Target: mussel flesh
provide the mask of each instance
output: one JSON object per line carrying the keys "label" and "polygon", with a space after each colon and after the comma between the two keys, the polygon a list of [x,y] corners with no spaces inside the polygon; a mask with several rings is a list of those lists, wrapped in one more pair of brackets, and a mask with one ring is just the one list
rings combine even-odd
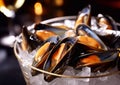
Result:
{"label": "mussel flesh", "polygon": [[48,38],[58,35],[54,33],[55,32],[44,30],[37,30],[35,33],[38,38],[43,41],[47,40]]}
{"label": "mussel flesh", "polygon": [[57,27],[45,24],[44,24],[38,23],[40,24],[36,24],[34,28],[36,31],[41,30],[45,30],[49,32],[52,32],[54,34],[58,34],[56,35],[62,36],[65,32],[67,29],[64,29]]}

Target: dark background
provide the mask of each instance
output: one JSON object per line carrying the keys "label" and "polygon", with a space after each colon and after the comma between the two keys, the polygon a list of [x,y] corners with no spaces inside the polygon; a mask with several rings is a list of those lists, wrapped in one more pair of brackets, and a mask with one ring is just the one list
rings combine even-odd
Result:
{"label": "dark background", "polygon": [[[16,16],[12,20],[1,13],[0,14],[0,38],[1,38],[9,34],[9,31],[11,29],[15,34],[16,35],[18,35],[19,34],[21,29],[20,28],[24,25],[30,25],[35,22],[34,5],[34,3],[38,1],[42,3],[43,9],[44,11],[42,15],[41,14],[42,19],[40,20],[44,20],[56,17],[62,16],[77,15],[78,11],[79,11],[89,4],[92,6],[92,15],[95,16],[99,13],[106,14],[111,16],[118,22],[120,22],[120,1],[118,0],[64,0],[64,4],[61,6],[57,6],[54,4],[54,0],[26,0],[24,4],[21,8],[16,11]],[[0,85],[25,85],[25,82],[23,77],[18,63],[16,57],[15,57],[13,52],[13,48],[8,47],[1,44],[0,45],[0,58],[2,54],[5,57],[1,60],[0,61]],[[113,1],[116,2],[118,1],[119,3],[110,4],[113,3]],[[10,25],[10,29],[9,29],[9,23]],[[5,0],[8,1],[10,0]],[[18,28],[15,27],[17,26]],[[11,23],[12,21],[12,25]]]}

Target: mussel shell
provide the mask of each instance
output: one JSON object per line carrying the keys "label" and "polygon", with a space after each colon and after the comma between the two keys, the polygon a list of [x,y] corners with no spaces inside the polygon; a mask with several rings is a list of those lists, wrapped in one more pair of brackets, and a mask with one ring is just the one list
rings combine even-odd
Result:
{"label": "mussel shell", "polygon": [[[62,74],[66,68],[67,65],[69,61],[70,55],[70,51],[71,53],[73,46],[74,48],[74,44],[75,44],[77,40],[75,38],[71,37],[67,38],[66,38],[60,41],[52,50],[49,56],[44,65],[44,68],[43,69],[50,72],[55,73]],[[58,63],[51,67],[52,62],[52,58],[54,57],[52,57],[57,50],[58,48],[59,50],[59,48],[62,43],[65,43],[67,45],[64,47],[68,48],[65,50],[65,52],[63,56],[58,62]],[[48,81],[52,81],[55,77],[51,75],[46,74],[45,76],[45,80]]]}
{"label": "mussel shell", "polygon": [[[117,36],[113,34],[109,34],[107,35],[99,35],[100,39],[106,44],[109,49],[115,49],[120,48],[120,42],[119,44],[120,40],[120,36]],[[108,41],[109,41],[109,42],[108,43]]]}
{"label": "mussel shell", "polygon": [[[118,57],[118,53],[120,53],[116,50],[108,50],[110,51],[106,51],[102,52],[103,51],[99,52],[95,52],[86,54],[80,55],[78,61],[79,59],[78,63],[77,63],[75,68],[77,69],[81,69],[81,68],[86,66],[91,67],[92,67],[92,71],[94,72],[99,71],[105,71],[116,66],[116,61]],[[81,61],[84,59],[89,58],[91,57],[88,57],[92,55],[97,55],[97,57],[100,61],[97,62],[93,59],[92,58],[88,60],[92,60],[96,62],[92,63],[85,63]]]}
{"label": "mussel shell", "polygon": [[[45,50],[46,48],[46,52],[43,53],[43,55],[39,56],[36,56],[40,54],[38,53],[39,51],[36,52],[36,54],[37,54],[34,58],[32,66],[37,67],[35,68],[43,69],[43,66],[45,62],[48,57],[49,53],[50,55],[51,49],[53,49],[54,46],[58,43],[60,38],[57,36],[53,36],[55,37],[51,37],[42,43],[39,49],[37,50],[41,49],[39,50],[43,50],[40,48],[42,47],[46,44],[49,43],[51,44],[47,47],[44,47],[43,49],[45,52],[44,48]],[[33,76],[40,73],[41,72],[38,72],[34,70],[32,70],[31,73]],[[37,58],[41,57],[41,60],[40,61],[36,61],[35,57],[36,58],[37,57]]]}
{"label": "mussel shell", "polygon": [[105,50],[94,48],[92,46],[92,48],[88,46],[77,42],[73,48],[70,61],[69,64],[69,66],[75,67],[76,66],[76,62],[80,61],[79,60],[79,56],[82,55],[86,56],[91,54],[99,52],[99,53],[104,51]]}
{"label": "mussel shell", "polygon": [[76,62],[78,61],[78,56],[82,54],[88,53],[87,49],[88,50],[90,50],[90,48],[82,44],[78,43],[76,43],[73,48],[72,51],[70,60],[68,65],[74,67],[76,66]]}
{"label": "mussel shell", "polygon": [[89,26],[90,26],[91,16],[91,6],[89,4],[88,6],[81,10],[78,15],[75,23],[75,29],[78,25],[82,24],[85,24]]}
{"label": "mussel shell", "polygon": [[[25,46],[26,47],[25,50],[28,50],[30,52],[42,43],[44,42],[40,40],[39,41],[38,37],[29,31],[28,31],[27,27],[23,27],[22,30],[22,46]],[[24,48],[25,47],[23,47],[23,48]]]}
{"label": "mussel shell", "polygon": [[120,54],[119,52],[119,56],[116,62],[117,62],[117,67],[120,72]]}
{"label": "mussel shell", "polygon": [[55,27],[50,25],[44,24],[38,23],[40,24],[36,24],[34,28],[36,31],[39,30],[45,30],[50,31],[60,36],[62,36],[66,31],[66,29],[58,28],[60,27]]}
{"label": "mussel shell", "polygon": [[[83,24],[81,25],[79,25],[76,30],[76,35],[80,36],[78,35],[80,35],[79,32],[80,31],[82,30],[85,34],[86,35],[87,35],[93,38],[97,41],[99,41],[97,42],[101,45],[102,49],[107,50],[108,48],[107,47],[103,42],[98,36],[95,32],[94,32],[87,26]],[[83,34],[82,36],[84,36]]]}

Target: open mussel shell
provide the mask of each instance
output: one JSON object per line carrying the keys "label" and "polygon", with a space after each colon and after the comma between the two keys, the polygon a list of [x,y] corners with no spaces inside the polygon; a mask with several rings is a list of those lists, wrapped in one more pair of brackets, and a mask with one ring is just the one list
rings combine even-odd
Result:
{"label": "open mussel shell", "polygon": [[76,66],[76,63],[79,59],[78,55],[79,57],[79,55],[89,53],[89,51],[90,51],[94,52],[95,51],[88,46],[77,42],[74,46],[72,50],[70,61],[68,65],[74,67]]}
{"label": "open mussel shell", "polygon": [[79,25],[81,24],[85,24],[89,26],[90,26],[91,16],[91,6],[89,5],[80,11],[75,22],[75,28]]}
{"label": "open mussel shell", "polygon": [[85,66],[90,67],[91,67],[92,71],[95,72],[99,71],[103,72],[107,70],[107,71],[112,68],[116,66],[117,62],[116,64],[116,61],[118,57],[119,52],[116,50],[110,50],[106,51],[103,51],[99,52],[101,51],[89,53],[85,54],[83,54],[77,57],[78,58],[80,58],[76,60],[78,60],[76,64],[76,68],[75,66],[76,69],[81,69],[83,67],[87,67]]}
{"label": "open mussel shell", "polygon": [[[79,25],[76,30],[76,35],[81,36],[88,36],[94,39],[100,44],[101,48],[98,49],[100,49],[107,50],[108,48],[107,47],[103,42],[94,31],[93,31],[87,26],[83,24],[81,25]],[[86,44],[85,42],[84,44]],[[89,42],[88,41],[88,43],[89,43]]]}
{"label": "open mussel shell", "polygon": [[44,30],[49,32],[53,32],[50,34],[54,33],[52,34],[58,34],[56,35],[62,36],[66,31],[67,30],[69,29],[66,29],[62,28],[64,29],[57,27],[46,24],[44,24],[38,23],[40,24],[36,24],[34,28],[36,31],[40,30]]}
{"label": "open mussel shell", "polygon": [[[53,48],[59,41],[59,37],[57,36],[53,36],[55,37],[51,37],[42,43],[40,47],[38,49],[35,55],[32,66],[37,67],[35,68],[43,69],[43,66],[45,62],[48,57],[49,53],[50,54],[52,48],[53,50]],[[33,76],[39,73],[41,73],[34,70],[32,70],[31,73]]]}
{"label": "open mussel shell", "polygon": [[[66,37],[68,38],[65,38],[58,43],[52,50],[49,56],[44,65],[43,69],[52,73],[62,74],[65,70],[69,61],[71,52],[73,47],[74,47],[75,44],[77,40],[75,38],[71,37]],[[45,74],[45,77],[44,77],[47,82],[48,80],[48,82],[54,79],[56,77],[51,75]]]}
{"label": "open mussel shell", "polygon": [[33,50],[43,42],[44,41],[39,40],[37,36],[29,31],[27,28],[28,27],[23,27],[22,30],[22,41],[21,45],[23,50],[28,50],[30,52]]}
{"label": "open mussel shell", "polygon": [[105,29],[114,30],[118,30],[118,28],[114,19],[110,16],[106,15],[98,14],[97,19],[99,27],[103,29],[104,28]]}

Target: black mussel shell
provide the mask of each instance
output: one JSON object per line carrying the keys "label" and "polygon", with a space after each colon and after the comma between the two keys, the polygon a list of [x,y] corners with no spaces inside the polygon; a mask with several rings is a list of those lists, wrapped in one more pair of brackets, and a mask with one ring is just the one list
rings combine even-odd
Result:
{"label": "black mussel shell", "polygon": [[115,49],[120,48],[120,36],[117,36],[113,34],[109,34],[107,35],[99,35],[99,36],[104,43],[106,44],[109,49]]}
{"label": "black mussel shell", "polygon": [[[55,37],[51,37],[45,41],[44,40],[44,44],[43,42],[42,44],[38,49],[34,58],[32,66],[37,67],[35,68],[43,69],[43,66],[45,62],[48,57],[49,53],[50,55],[51,49],[53,49],[54,46],[58,43],[60,38],[57,36],[53,36]],[[32,70],[31,72],[33,76],[39,73],[41,73],[36,71],[37,70]]]}
{"label": "black mussel shell", "polygon": [[91,16],[91,6],[89,4],[88,6],[81,10],[78,15],[75,23],[75,30],[77,26],[81,24],[85,24],[89,26],[90,26]]}
{"label": "black mussel shell", "polygon": [[120,54],[119,52],[119,56],[117,60],[117,67],[120,72]]}
{"label": "black mussel shell", "polygon": [[76,68],[75,66],[76,69],[81,69],[81,68],[86,66],[91,67],[93,72],[100,71],[104,72],[105,71],[116,66],[116,61],[118,57],[119,52],[117,51],[119,50],[110,50],[106,51],[96,52],[85,54],[78,56],[79,59],[76,60],[78,60],[76,64]]}
{"label": "black mussel shell", "polygon": [[22,46],[23,50],[28,50],[30,52],[33,50],[42,43],[44,42],[40,40],[39,41],[38,37],[29,31],[28,31],[27,27],[23,27],[22,30]]}
{"label": "black mussel shell", "polygon": [[52,26],[45,24],[44,24],[38,23],[40,24],[36,24],[34,28],[36,30],[45,30],[53,32],[58,35],[62,36],[66,31],[66,29],[61,28]]}
{"label": "black mussel shell", "polygon": [[76,43],[73,48],[70,61],[69,64],[69,66],[76,67],[76,62],[80,61],[79,60],[79,56],[82,55],[86,56],[84,55],[88,56],[86,55],[90,55],[91,52],[91,54],[99,52],[103,52],[105,50],[100,49],[92,48],[86,45],[80,43]]}
{"label": "black mussel shell", "polygon": [[[89,48],[89,47],[82,45],[84,44],[76,43],[73,48],[72,51],[70,60],[68,65],[74,67],[76,66],[76,62],[78,61],[78,57],[79,55],[87,53],[87,51]],[[86,49],[87,49],[87,50],[86,51]]]}
{"label": "black mussel shell", "polygon": [[[69,38],[66,38],[60,41],[52,50],[49,56],[44,65],[44,68],[43,69],[50,72],[60,74],[62,74],[65,70],[69,61],[71,52],[73,47],[74,47],[74,43],[75,44],[77,40],[76,39],[72,37],[67,37]],[[53,80],[53,79],[56,77],[51,75],[45,74],[45,77],[44,77],[47,82],[48,80],[48,82]],[[56,57],[57,59],[59,55],[55,53],[61,53],[60,56],[61,57],[57,60],[55,60]],[[60,50],[62,49],[60,49],[62,45],[64,45],[64,49]]]}
{"label": "black mussel shell", "polygon": [[81,25],[79,25],[76,29],[76,35],[78,35],[78,36],[82,34],[79,33],[81,30],[84,34],[83,33],[82,36],[87,36],[85,35],[92,37],[90,38],[94,38],[97,42],[98,40],[98,43],[101,45],[102,49],[107,50],[108,48],[107,47],[103,42],[98,36],[95,32],[94,32],[87,26],[83,24]]}

